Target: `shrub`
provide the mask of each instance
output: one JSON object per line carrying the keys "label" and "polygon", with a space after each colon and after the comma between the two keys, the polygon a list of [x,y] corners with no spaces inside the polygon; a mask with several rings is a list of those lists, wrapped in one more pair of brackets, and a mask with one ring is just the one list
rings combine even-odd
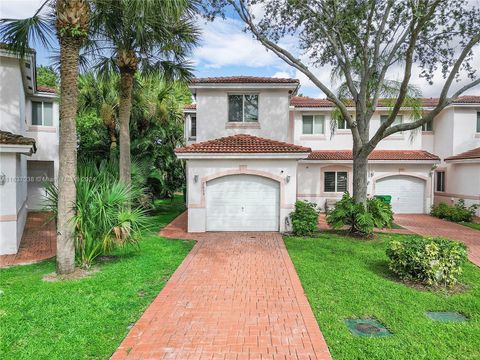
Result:
{"label": "shrub", "polygon": [[[120,182],[107,164],[96,165],[92,162],[81,163],[78,169],[78,177],[76,183],[77,198],[75,204],[75,214],[72,219],[75,229],[75,245],[77,262],[83,267],[89,267],[95,258],[111,251],[115,248],[138,243],[140,233],[145,224],[146,218],[145,211],[140,207],[132,207],[133,201],[142,195],[142,190],[131,186],[126,185]],[[56,214],[58,193],[56,186],[52,185],[48,188],[47,207]]]}
{"label": "shrub", "polygon": [[426,285],[433,286],[451,287],[458,282],[458,278],[462,271],[462,264],[467,260],[467,251],[464,244],[446,239],[440,238],[409,238],[400,240],[394,240],[389,243],[386,253],[389,258],[389,267],[400,279],[418,282]]}
{"label": "shrub", "polygon": [[361,236],[372,236],[374,228],[383,228],[391,226],[393,219],[393,214],[390,205],[376,198],[368,198],[366,204],[360,203],[356,203],[347,191],[343,196],[341,200],[336,203],[334,208],[328,212],[326,219],[328,223],[332,228],[337,229],[346,226],[350,226],[350,233]]}
{"label": "shrub", "polygon": [[445,203],[434,204],[431,209],[431,215],[439,218],[444,219],[455,222],[470,222],[475,215],[478,205],[472,205],[468,207],[465,205],[465,201],[463,199],[459,199],[454,205],[450,205]]}
{"label": "shrub", "polygon": [[292,221],[293,233],[299,236],[308,236],[312,234],[317,231],[318,227],[318,214],[319,212],[315,203],[304,201],[296,201],[295,206],[295,210],[291,213],[290,217]]}

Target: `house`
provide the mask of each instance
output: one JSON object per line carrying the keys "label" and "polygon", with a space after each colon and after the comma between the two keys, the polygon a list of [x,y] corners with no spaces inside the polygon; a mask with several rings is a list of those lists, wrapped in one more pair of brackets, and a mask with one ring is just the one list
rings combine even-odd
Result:
{"label": "house", "polygon": [[[284,231],[290,228],[289,215],[298,199],[316,202],[323,210],[337,201],[346,190],[352,192],[352,137],[346,123],[332,121],[333,103],[327,99],[315,99],[296,96],[299,80],[241,76],[237,77],[196,78],[189,84],[196,103],[185,108],[185,146],[175,150],[178,158],[186,160],[188,227],[189,232],[220,231]],[[471,168],[478,174],[480,166],[478,160],[448,158],[458,152],[480,146],[479,127],[480,97],[463,97],[448,107],[432,122],[420,129],[394,134],[381,141],[369,158],[368,195],[391,195],[394,213],[428,213],[432,203],[440,200],[443,193],[448,193],[448,202],[453,195],[478,201],[479,197],[478,175],[474,178]],[[371,122],[371,135],[375,132],[389,112],[387,101],[381,100]],[[399,114],[396,122],[411,121],[410,110],[404,107]],[[423,106],[426,112],[435,105],[437,99],[423,99]],[[453,183],[459,184],[470,182],[468,187],[453,188]],[[460,165],[466,168],[460,172],[456,169]]]}
{"label": "house", "polygon": [[35,52],[31,49],[23,60],[1,47],[0,52],[0,234],[0,255],[7,254],[15,254],[19,247],[28,211],[43,210],[46,183],[57,178],[58,171],[59,122],[58,107],[58,100],[54,89],[36,85],[36,71]]}

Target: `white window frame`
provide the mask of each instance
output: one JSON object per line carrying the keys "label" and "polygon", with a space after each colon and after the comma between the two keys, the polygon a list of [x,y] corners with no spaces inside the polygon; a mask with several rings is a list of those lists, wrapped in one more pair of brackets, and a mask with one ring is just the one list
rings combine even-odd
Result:
{"label": "white window frame", "polygon": [[[433,130],[433,120],[431,120],[427,122],[423,124],[422,125],[422,132],[432,132]],[[431,130],[428,130],[428,124],[432,125],[431,126]]]}
{"label": "white window frame", "polygon": [[476,126],[476,133],[479,134],[480,134],[480,110],[478,113],[477,111]]}
{"label": "white window frame", "polygon": [[[197,124],[198,126],[196,114],[194,115],[190,115],[189,127],[188,131],[189,135],[189,138],[194,139],[196,138],[197,130]],[[192,127],[193,122],[192,119],[195,118],[195,135],[192,134],[192,130],[193,126]]]}
{"label": "white window frame", "polygon": [[[248,124],[250,123],[254,124],[259,122],[259,118],[260,98],[259,93],[249,93],[244,92],[240,93],[228,93],[227,96],[227,122],[235,124],[236,123]],[[255,121],[245,121],[245,96],[248,95],[256,95],[257,97],[257,120]],[[230,118],[230,102],[229,100],[230,96],[242,96],[242,120],[241,122],[237,121],[232,121]]]}
{"label": "white window frame", "polygon": [[[446,172],[444,171],[436,171],[435,174],[435,192],[445,192],[446,187],[445,186]],[[438,176],[439,174],[443,174],[441,177],[441,182],[439,185]],[[438,186],[441,185],[441,188],[444,190],[438,190]]]}
{"label": "white window frame", "polygon": [[[348,181],[349,177],[348,171],[342,170],[338,170],[340,171],[325,171],[323,177],[323,192],[326,193],[338,193],[338,173],[345,173],[346,175],[346,190],[344,191],[348,191],[349,185]],[[328,191],[325,189],[326,183],[326,174],[328,173],[335,173],[335,187],[334,191]]]}
{"label": "white window frame", "polygon": [[[31,103],[31,117],[30,122],[32,126],[44,126],[48,127],[54,125],[53,112],[53,102],[32,100]],[[34,103],[40,103],[41,105],[41,124],[33,124],[33,113]],[[52,108],[52,115],[51,124],[49,125],[45,125],[45,112],[44,108],[45,108],[44,104],[47,103],[51,104]]]}
{"label": "white window frame", "polygon": [[[324,135],[325,133],[325,128],[326,124],[325,120],[325,116],[321,114],[303,114],[302,117],[302,135]],[[306,117],[307,116],[311,116],[312,118],[312,133],[305,133],[304,130],[304,117]],[[323,131],[321,132],[315,132],[315,123],[317,119],[321,119],[323,123],[323,127],[322,125]]]}

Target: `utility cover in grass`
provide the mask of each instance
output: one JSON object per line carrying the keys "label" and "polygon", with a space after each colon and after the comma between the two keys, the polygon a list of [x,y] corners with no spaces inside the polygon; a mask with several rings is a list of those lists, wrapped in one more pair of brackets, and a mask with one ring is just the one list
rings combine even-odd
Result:
{"label": "utility cover in grass", "polygon": [[381,323],[374,319],[348,319],[344,321],[346,325],[349,328],[353,335],[359,336],[374,337],[385,337],[393,334],[387,330]]}
{"label": "utility cover in grass", "polygon": [[464,322],[468,320],[469,319],[465,316],[457,312],[426,312],[427,317],[435,321],[446,322]]}

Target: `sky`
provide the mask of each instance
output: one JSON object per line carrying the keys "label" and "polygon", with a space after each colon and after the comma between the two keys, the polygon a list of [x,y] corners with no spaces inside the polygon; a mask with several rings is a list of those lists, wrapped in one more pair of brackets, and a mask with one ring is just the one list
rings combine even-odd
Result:
{"label": "sky", "polygon": [[[226,20],[218,19],[212,22],[198,21],[198,25],[201,30],[201,41],[198,47],[194,50],[191,60],[195,68],[195,75],[199,77],[245,75],[283,77],[290,77],[299,79],[301,84],[300,93],[306,96],[317,97],[325,97],[323,93],[304,75],[285,63],[274,54],[266,50],[258,41],[254,40],[250,34],[243,31],[242,22],[235,18],[227,16]],[[0,18],[23,18],[32,15],[44,0],[0,0]],[[442,78],[440,74],[436,74],[433,85],[429,85],[425,80],[420,78],[418,69],[414,67],[411,82],[421,89],[423,97],[433,97],[438,96],[442,83]],[[51,65],[51,50],[43,48],[40,44],[31,44],[37,51],[37,65]],[[323,68],[315,68],[313,72],[320,80],[335,88],[335,84],[331,84],[330,77],[330,70],[327,66]],[[282,40],[281,45],[298,55],[295,37]],[[400,80],[402,75],[402,68],[395,68],[388,74],[388,78],[394,80]],[[464,94],[480,95],[480,86],[477,86]],[[476,56],[475,67],[480,69],[480,56]],[[452,84],[452,91],[460,86],[463,82]],[[471,0],[476,3],[480,0]]]}

